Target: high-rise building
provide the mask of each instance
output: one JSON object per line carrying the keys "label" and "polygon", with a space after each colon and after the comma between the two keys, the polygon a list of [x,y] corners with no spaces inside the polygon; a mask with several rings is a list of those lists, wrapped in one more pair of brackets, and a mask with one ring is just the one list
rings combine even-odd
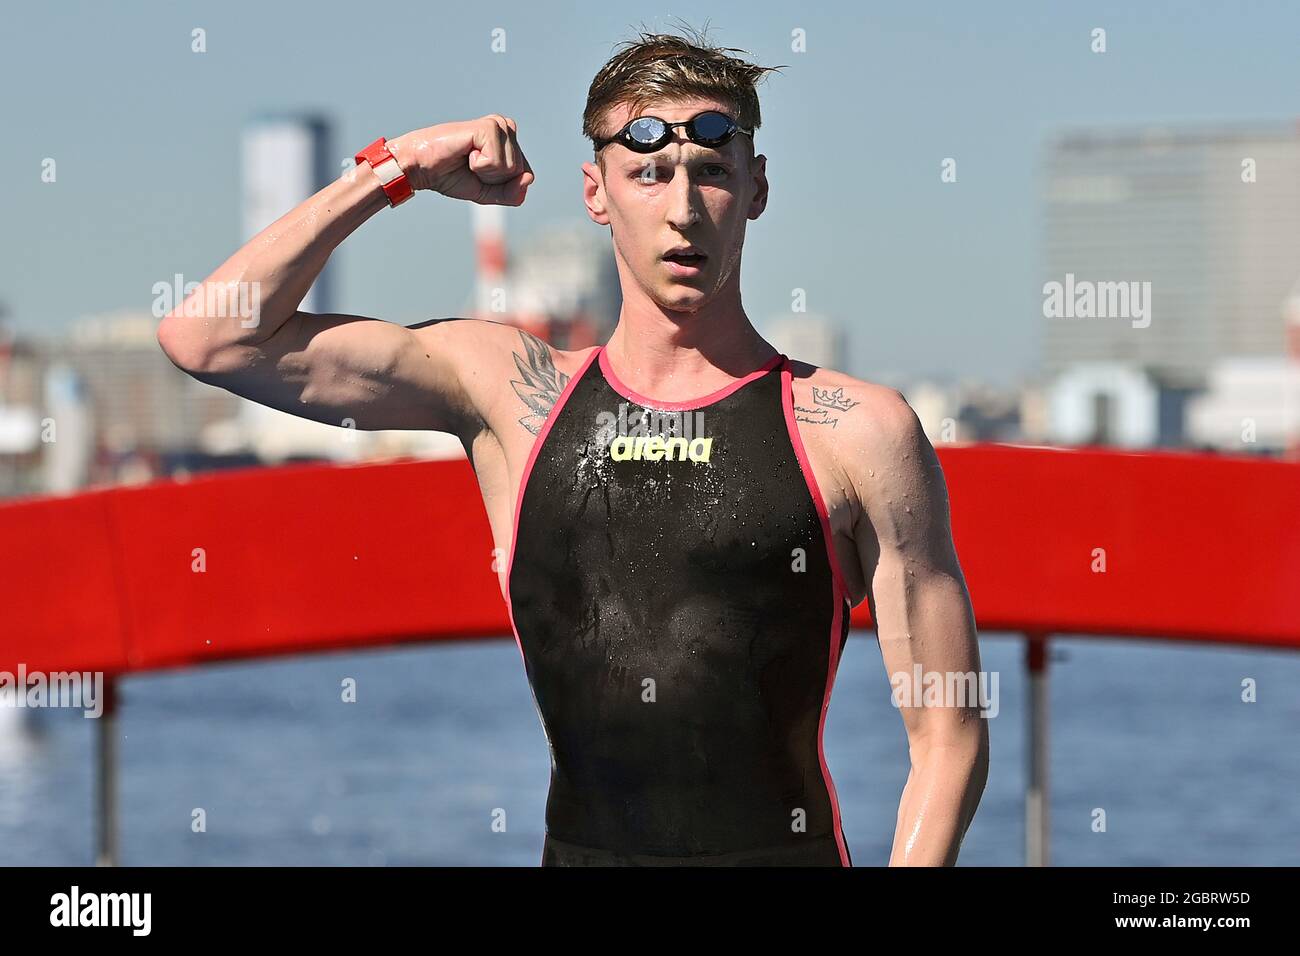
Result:
{"label": "high-rise building", "polygon": [[[311,114],[262,114],[249,121],[243,132],[241,148],[242,220],[242,242],[246,242],[339,176],[343,167],[336,167],[329,153],[330,125],[326,118]],[[326,449],[344,449],[340,456],[349,457],[355,446],[341,444],[336,427],[298,417],[249,401],[242,401],[239,418],[242,443],[256,452],[265,461],[279,461],[297,454],[324,455]],[[328,261],[299,306],[300,311],[322,313],[334,311],[331,265]]]}
{"label": "high-rise building", "polygon": [[[343,173],[330,154],[330,124],[324,117],[308,114],[263,114],[254,118],[244,127],[241,146],[242,242],[246,242]],[[311,312],[332,312],[332,271],[328,261],[301,304],[301,310]]]}
{"label": "high-rise building", "polygon": [[1048,147],[1044,180],[1046,251],[1042,281],[1095,296],[1097,304],[1121,305],[1130,292],[1141,295],[1149,282],[1149,315],[1138,315],[1132,300],[1127,313],[1090,317],[1044,317],[1045,372],[1053,376],[1076,362],[1125,362],[1148,369],[1172,385],[1203,385],[1211,365],[1222,356],[1277,357],[1285,352],[1285,332],[1277,308],[1295,279],[1300,255],[1300,125],[1069,132],[1055,138]]}

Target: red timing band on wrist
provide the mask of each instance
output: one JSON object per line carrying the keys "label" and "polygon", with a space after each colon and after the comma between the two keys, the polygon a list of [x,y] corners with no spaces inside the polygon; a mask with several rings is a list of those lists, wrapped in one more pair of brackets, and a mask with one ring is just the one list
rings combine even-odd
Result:
{"label": "red timing band on wrist", "polygon": [[356,154],[355,159],[356,163],[367,162],[379,177],[390,205],[395,207],[413,196],[413,190],[405,173],[387,147],[385,140],[382,136]]}

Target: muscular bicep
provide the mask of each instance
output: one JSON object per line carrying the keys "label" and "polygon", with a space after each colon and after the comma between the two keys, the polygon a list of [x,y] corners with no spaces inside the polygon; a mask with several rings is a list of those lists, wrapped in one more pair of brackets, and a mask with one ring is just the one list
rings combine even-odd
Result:
{"label": "muscular bicep", "polygon": [[364,430],[401,429],[465,432],[480,417],[463,383],[464,366],[489,360],[484,352],[492,347],[490,337],[473,326],[490,324],[467,319],[438,320],[407,327],[382,320],[353,315],[297,312],[273,335],[259,344],[230,348],[197,377],[259,403],[316,421]]}
{"label": "muscular bicep", "polygon": [[[857,535],[883,660],[889,679],[911,681],[918,663],[924,675],[935,674],[946,682],[968,673],[977,679],[980,666],[973,610],[952,539],[948,493],[938,458],[910,407],[899,397],[873,443],[871,477],[860,483],[861,521],[867,524]],[[919,727],[924,714],[904,708],[903,715],[910,730]],[[929,713],[924,719],[961,722],[964,718],[949,711],[945,717],[942,711]]]}

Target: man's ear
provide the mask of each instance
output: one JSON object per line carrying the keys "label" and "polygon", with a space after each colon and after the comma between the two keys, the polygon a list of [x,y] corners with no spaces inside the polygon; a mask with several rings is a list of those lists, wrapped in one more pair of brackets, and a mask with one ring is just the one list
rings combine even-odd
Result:
{"label": "man's ear", "polygon": [[757,219],[765,209],[768,197],[768,181],[766,175],[766,155],[760,154],[752,158],[750,166],[754,189],[754,194],[746,217],[751,220]]}
{"label": "man's ear", "polygon": [[604,184],[604,173],[598,164],[594,162],[587,162],[582,164],[584,179],[583,188],[584,202],[587,208],[589,217],[597,224],[610,225],[610,219],[606,210],[606,200]]}

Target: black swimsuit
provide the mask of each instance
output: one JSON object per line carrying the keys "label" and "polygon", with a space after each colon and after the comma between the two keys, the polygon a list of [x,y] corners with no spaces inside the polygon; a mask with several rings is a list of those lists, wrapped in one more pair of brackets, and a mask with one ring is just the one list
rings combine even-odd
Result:
{"label": "black swimsuit", "polygon": [[789,362],[779,355],[748,376],[694,402],[664,403],[636,394],[616,378],[603,347],[593,351],[566,386],[537,437],[521,481],[507,587],[511,620],[553,759],[542,865],[851,865],[834,788],[822,750],[823,725],[838,662],[847,636],[850,606],[833,551],[827,514],[794,422]]}

